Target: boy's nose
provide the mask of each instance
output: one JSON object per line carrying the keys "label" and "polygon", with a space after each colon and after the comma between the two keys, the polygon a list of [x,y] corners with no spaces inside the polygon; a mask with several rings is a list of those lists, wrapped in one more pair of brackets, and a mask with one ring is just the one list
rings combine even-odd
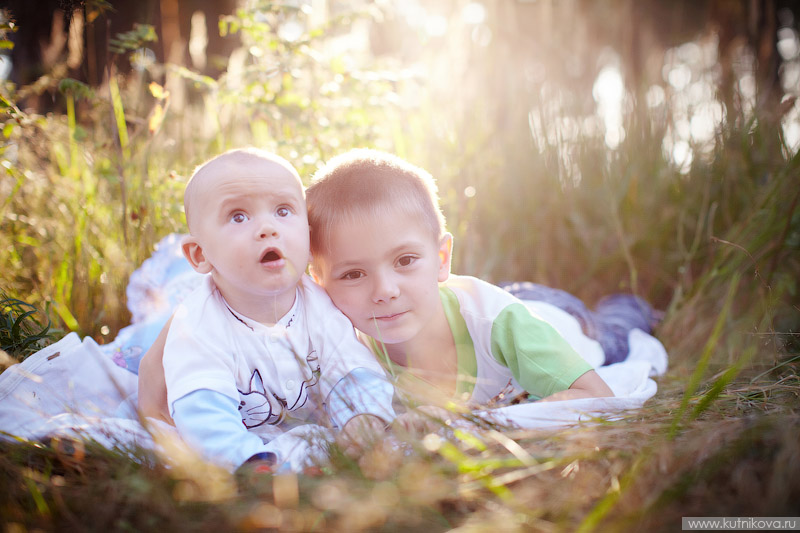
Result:
{"label": "boy's nose", "polygon": [[377,276],[373,289],[373,299],[376,303],[381,302],[387,302],[396,298],[399,296],[399,286],[394,282],[390,276]]}

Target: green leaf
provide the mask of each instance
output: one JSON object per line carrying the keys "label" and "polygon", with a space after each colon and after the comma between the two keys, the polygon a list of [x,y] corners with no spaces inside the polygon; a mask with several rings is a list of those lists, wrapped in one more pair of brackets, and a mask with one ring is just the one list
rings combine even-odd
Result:
{"label": "green leaf", "polygon": [[23,321],[28,317],[34,314],[37,310],[33,309],[22,314],[17,317],[12,326],[11,331],[12,339],[16,340],[20,337],[20,333]]}
{"label": "green leaf", "polygon": [[[674,439],[689,405],[690,401],[700,383],[723,331],[723,327],[733,304],[733,300],[740,281],[740,275],[735,272],[730,282],[728,292],[714,326],[710,337],[705,346],[694,371],[686,387],[682,401],[673,419],[668,434],[670,439]],[[727,383],[726,380],[733,379],[735,373],[730,375],[726,374],[717,384],[719,390],[713,389],[705,400],[701,401],[702,407],[697,412],[698,416],[710,403]]]}
{"label": "green leaf", "polygon": [[138,49],[143,47],[144,43],[151,42],[157,42],[158,38],[154,26],[147,24],[140,24],[136,23],[131,31],[118,33],[115,38],[111,39],[109,43],[112,51],[119,54]]}
{"label": "green leaf", "polygon": [[77,320],[74,316],[69,310],[66,305],[61,302],[58,301],[54,302],[55,311],[64,322],[71,331],[79,331],[79,324]]}
{"label": "green leaf", "polygon": [[739,373],[745,364],[751,360],[756,353],[756,346],[750,346],[736,362],[726,370],[722,376],[714,383],[710,390],[701,397],[690,416],[690,420],[694,420],[708,408],[720,395]]}
{"label": "green leaf", "polygon": [[346,69],[344,59],[340,56],[335,56],[331,61],[330,67],[331,71],[335,74],[341,74],[345,73]]}
{"label": "green leaf", "polygon": [[50,337],[49,330],[51,325],[49,318],[44,326],[34,316],[38,311],[36,307],[21,300],[5,296],[4,292],[0,289],[0,349],[21,360],[41,348]]}
{"label": "green leaf", "polygon": [[58,87],[59,92],[66,95],[71,95],[76,99],[84,98],[88,100],[92,98],[94,94],[93,90],[86,84],[78,80],[70,78],[64,78],[59,82]]}
{"label": "green leaf", "polygon": [[186,79],[193,81],[200,86],[204,86],[211,89],[215,89],[218,84],[214,78],[196,73],[184,67],[172,65],[169,68],[174,72]]}
{"label": "green leaf", "polygon": [[88,137],[88,133],[86,129],[78,125],[76,125],[74,132],[74,137],[73,135],[74,140],[80,142],[86,140]]}

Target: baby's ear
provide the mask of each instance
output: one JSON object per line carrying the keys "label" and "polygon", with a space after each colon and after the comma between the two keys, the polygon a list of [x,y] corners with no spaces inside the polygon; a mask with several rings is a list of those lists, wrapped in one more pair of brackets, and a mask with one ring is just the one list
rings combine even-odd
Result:
{"label": "baby's ear", "polygon": [[439,261],[438,282],[445,282],[449,277],[452,257],[453,237],[451,233],[445,233],[440,240],[438,255]]}
{"label": "baby's ear", "polygon": [[205,257],[202,247],[195,237],[191,235],[188,235],[182,238],[181,246],[184,255],[194,270],[202,274],[206,274],[212,271],[212,265]]}

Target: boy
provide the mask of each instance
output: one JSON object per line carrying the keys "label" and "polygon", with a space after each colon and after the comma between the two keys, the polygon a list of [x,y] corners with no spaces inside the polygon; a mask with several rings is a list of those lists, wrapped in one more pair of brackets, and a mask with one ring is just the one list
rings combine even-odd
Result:
{"label": "boy", "polygon": [[[294,168],[280,157],[254,149],[228,151],[200,166],[189,181],[183,200],[190,234],[182,241],[183,254],[197,272],[208,274],[201,286],[184,300],[173,315],[163,354],[163,375],[166,379],[167,405],[180,435],[209,459],[234,469],[252,458],[274,460],[272,441],[308,421],[321,421],[320,403],[331,421],[349,435],[365,427],[381,429],[395,417],[391,408],[392,388],[384,379],[382,369],[355,336],[350,323],[331,303],[325,292],[304,275],[309,256],[309,232],[303,186]],[[140,373],[140,387],[153,378],[156,388],[163,378],[147,362]]]}
{"label": "boy", "polygon": [[472,277],[449,275],[453,236],[444,231],[444,218],[439,208],[435,184],[430,174],[394,156],[371,150],[355,150],[331,160],[317,175],[307,191],[313,273],[338,308],[347,316],[390,371],[418,391],[437,391],[439,399],[428,397],[423,402],[443,405],[454,398],[470,405],[504,404],[525,393],[549,401],[614,395],[608,386],[549,324],[531,314],[521,301],[495,286]]}

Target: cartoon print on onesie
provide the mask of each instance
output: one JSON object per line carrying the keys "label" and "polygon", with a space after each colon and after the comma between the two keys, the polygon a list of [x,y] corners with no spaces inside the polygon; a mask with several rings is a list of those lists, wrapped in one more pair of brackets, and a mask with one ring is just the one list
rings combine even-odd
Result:
{"label": "cartoon print on onesie", "polygon": [[285,402],[276,395],[268,392],[265,387],[258,368],[252,374],[249,384],[249,392],[244,392],[239,390],[240,397],[239,410],[242,416],[242,422],[248,429],[256,427],[265,423],[274,424],[278,423],[283,419]]}
{"label": "cartoon print on onesie", "polygon": [[315,350],[313,348],[306,358],[307,365],[311,370],[311,376],[307,379],[302,381],[301,386],[300,384],[298,395],[293,405],[289,407],[289,410],[293,410],[303,406],[306,402],[308,397],[308,388],[317,384],[321,373],[317,355]]}
{"label": "cartoon print on onesie", "polygon": [[308,388],[317,384],[320,376],[320,368],[316,353],[313,349],[306,359],[311,371],[311,375],[308,379],[304,380],[299,388],[298,394],[293,404],[289,406],[287,400],[266,389],[260,372],[257,368],[252,373],[247,392],[239,390],[240,400],[238,408],[241,414],[243,424],[249,429],[260,426],[266,423],[272,425],[278,424],[284,419],[286,410],[293,410],[302,407],[308,399]]}

